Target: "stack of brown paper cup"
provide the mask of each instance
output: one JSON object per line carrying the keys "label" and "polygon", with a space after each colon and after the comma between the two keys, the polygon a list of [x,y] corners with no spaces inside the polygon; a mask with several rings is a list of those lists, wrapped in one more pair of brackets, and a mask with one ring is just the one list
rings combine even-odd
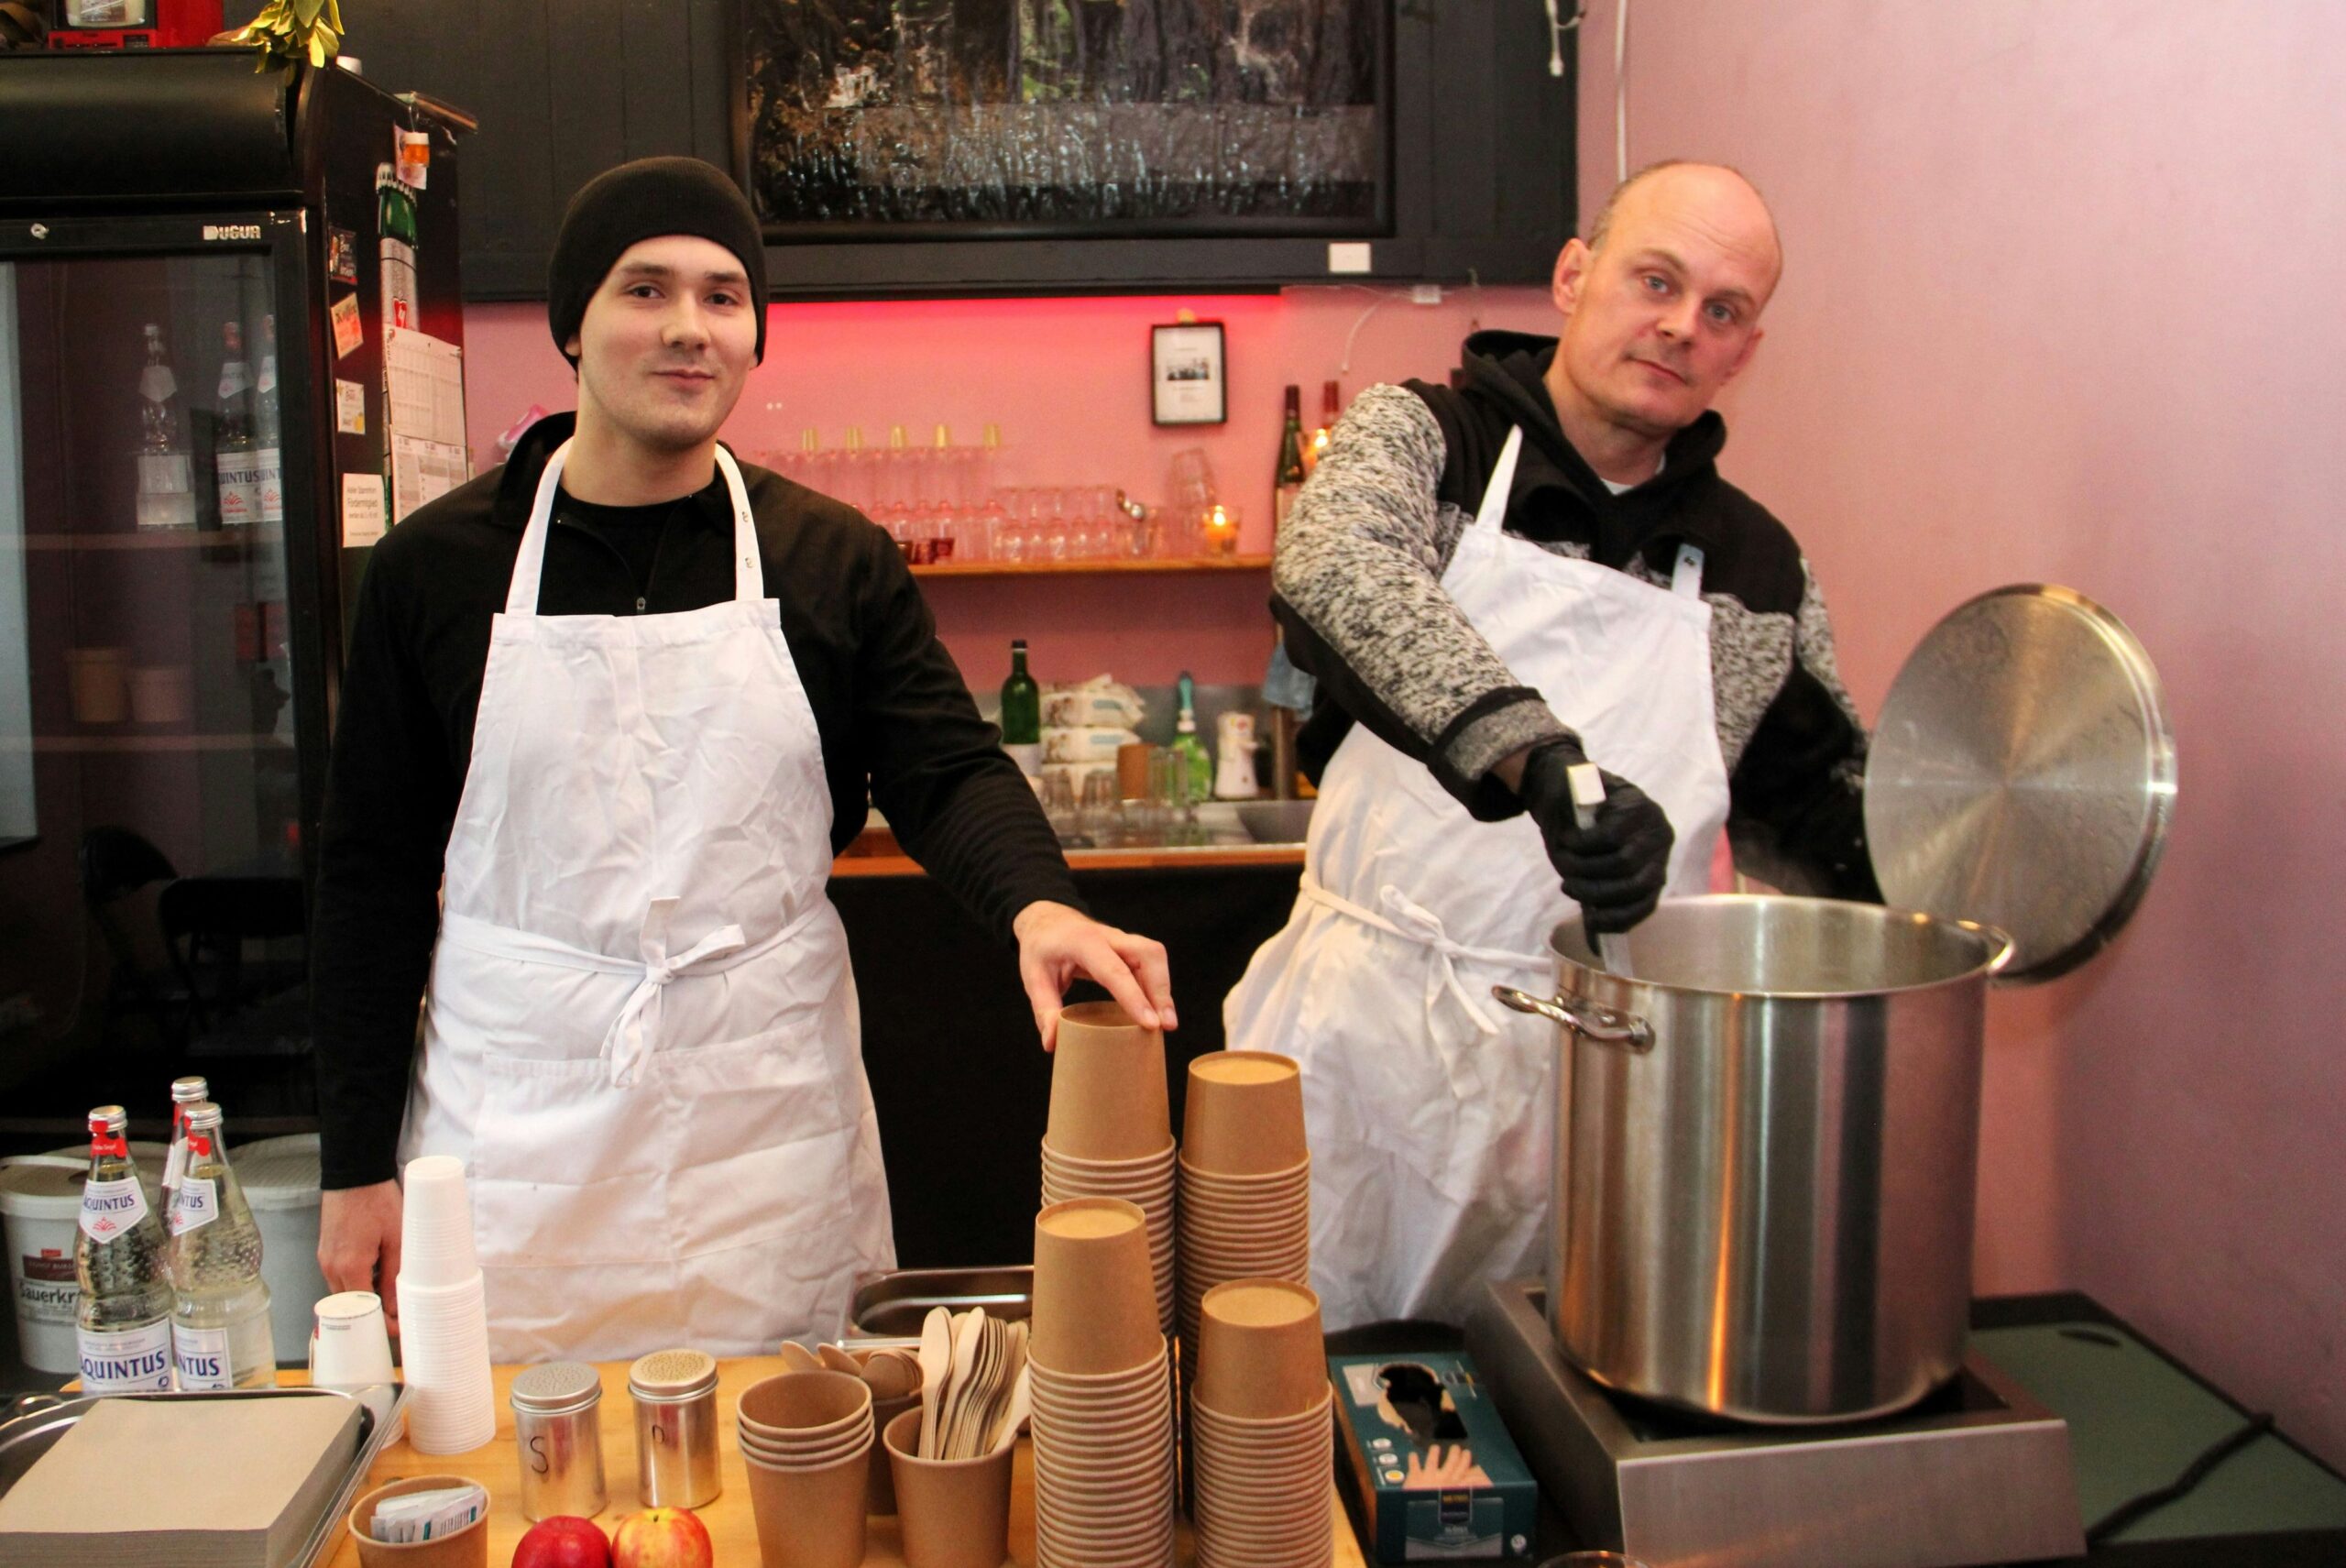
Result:
{"label": "stack of brown paper cup", "polygon": [[960,1460],[926,1459],[917,1454],[921,1411],[911,1409],[901,1412],[882,1430],[882,1440],[893,1481],[894,1511],[900,1518],[903,1551],[907,1568],[999,1568],[1008,1555],[1008,1524],[1014,1447],[1007,1444],[986,1455]]}
{"label": "stack of brown paper cup", "polygon": [[1042,1147],[1042,1200],[1045,1205],[1087,1197],[1118,1198],[1140,1207],[1147,1217],[1147,1236],[1158,1305],[1158,1329],[1170,1335],[1175,1329],[1176,1151],[1169,1126],[1162,1035],[1138,1025],[1114,1003],[1087,1003],[1069,1007],[1061,1015],[1054,1064],[1049,1121]]}
{"label": "stack of brown paper cup", "polygon": [[1200,1568],[1326,1568],[1332,1560],[1333,1522],[1330,1505],[1332,1397],[1328,1381],[1318,1298],[1308,1287],[1277,1278],[1225,1282],[1206,1294],[1200,1309],[1202,1342],[1191,1399],[1194,1539]]}
{"label": "stack of brown paper cup", "polygon": [[1037,1216],[1030,1360],[1037,1568],[1168,1568],[1173,1560],[1174,1441],[1166,1340],[1157,1324],[1146,1216],[1135,1205],[1115,1199],[1082,1199],[1050,1205]]}
{"label": "stack of brown paper cup", "polygon": [[1201,1304],[1210,1290],[1230,1280],[1267,1278],[1308,1285],[1310,1269],[1310,1158],[1305,1138],[1299,1071],[1293,1059],[1269,1053],[1222,1051],[1199,1057],[1189,1066],[1182,1145],[1178,1159],[1178,1278],[1177,1326],[1182,1388],[1193,1391],[1199,1374]]}
{"label": "stack of brown paper cup", "polygon": [[874,1432],[871,1387],[856,1376],[836,1371],[786,1372],[745,1388],[737,1404],[738,1438],[748,1474],[763,1568],[858,1568],[865,1552],[865,1506]]}

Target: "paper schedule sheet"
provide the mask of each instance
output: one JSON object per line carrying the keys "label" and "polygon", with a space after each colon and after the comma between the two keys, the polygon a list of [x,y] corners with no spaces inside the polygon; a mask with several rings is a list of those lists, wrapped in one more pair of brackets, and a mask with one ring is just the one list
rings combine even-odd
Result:
{"label": "paper schedule sheet", "polygon": [[470,477],[466,444],[461,350],[455,345],[415,330],[387,328],[384,352],[386,422],[390,463],[390,521],[394,522]]}

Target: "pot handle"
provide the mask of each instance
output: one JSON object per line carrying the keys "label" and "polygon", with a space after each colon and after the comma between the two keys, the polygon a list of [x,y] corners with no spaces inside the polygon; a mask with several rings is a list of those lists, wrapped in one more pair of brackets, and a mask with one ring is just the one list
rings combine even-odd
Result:
{"label": "pot handle", "polygon": [[1655,1041],[1650,1025],[1643,1018],[1584,1003],[1587,1015],[1573,1012],[1562,998],[1542,999],[1509,986],[1494,985],[1493,996],[1512,1010],[1545,1017],[1595,1045],[1623,1048],[1635,1055],[1651,1051]]}

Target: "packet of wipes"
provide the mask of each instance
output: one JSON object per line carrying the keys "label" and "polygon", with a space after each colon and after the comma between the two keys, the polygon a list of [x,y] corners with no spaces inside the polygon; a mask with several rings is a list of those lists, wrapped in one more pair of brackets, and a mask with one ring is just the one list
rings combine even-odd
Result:
{"label": "packet of wipes", "polygon": [[370,1529],[374,1540],[392,1544],[408,1544],[443,1538],[476,1521],[486,1509],[486,1490],[478,1485],[402,1494],[376,1506]]}
{"label": "packet of wipes", "polygon": [[1042,721],[1045,725],[1067,728],[1135,728],[1145,715],[1146,706],[1134,688],[1102,674],[1079,685],[1047,686],[1042,694]]}

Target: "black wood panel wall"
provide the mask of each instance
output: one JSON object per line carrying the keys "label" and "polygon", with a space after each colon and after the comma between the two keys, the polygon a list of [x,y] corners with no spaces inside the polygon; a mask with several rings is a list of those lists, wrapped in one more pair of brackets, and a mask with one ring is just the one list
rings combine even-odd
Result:
{"label": "black wood panel wall", "polygon": [[[350,7],[347,46],[370,79],[394,91],[419,90],[476,114],[482,127],[465,146],[464,284],[468,299],[543,298],[545,262],[565,203],[589,176],[631,157],[686,153],[731,168],[733,0],[400,0]],[[1541,282],[1575,221],[1574,55],[1568,42],[1564,77],[1549,77],[1545,7],[1537,0],[1394,0],[1395,224],[1391,235],[1373,236],[1373,281]],[[1325,239],[1211,239],[837,244],[771,247],[767,266],[775,294],[787,297],[1053,292],[1157,287],[1243,289],[1329,280]],[[233,0],[230,24],[249,18],[258,0]]]}

